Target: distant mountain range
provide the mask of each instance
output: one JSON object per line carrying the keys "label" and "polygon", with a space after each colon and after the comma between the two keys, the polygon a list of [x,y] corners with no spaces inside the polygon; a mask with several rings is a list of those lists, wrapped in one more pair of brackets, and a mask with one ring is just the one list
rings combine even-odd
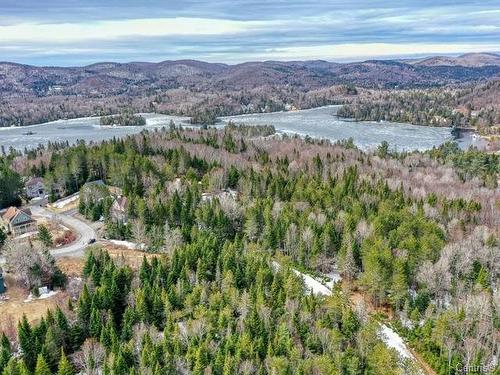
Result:
{"label": "distant mountain range", "polygon": [[0,64],[0,126],[25,125],[66,118],[97,115],[107,115],[131,110],[138,112],[157,112],[191,116],[195,122],[212,123],[218,116],[234,114],[283,110],[287,108],[307,108],[350,101],[357,91],[352,87],[390,89],[421,88],[472,83],[500,78],[500,55],[482,53],[450,57],[440,56],[403,61],[389,60],[372,60],[342,64],[319,60],[282,62],[276,61],[252,62],[230,65],[189,60],[167,61],[156,63],[139,62],[123,63],[104,62],[82,67],[38,67],[6,62]]}
{"label": "distant mountain range", "polygon": [[496,54],[490,53],[470,53],[455,57],[447,56],[435,56],[422,59],[407,61],[413,65],[420,66],[456,66],[471,67],[498,66],[500,65],[500,56]]}
{"label": "distant mountain range", "polygon": [[275,61],[251,62],[234,65],[212,63],[190,60],[168,61],[157,63],[134,62],[130,63],[99,63],[82,67],[38,67],[5,62],[0,64],[0,94],[4,97],[64,95],[114,95],[121,94],[140,95],[157,90],[165,90],[179,88],[194,90],[228,90],[249,89],[262,86],[288,85],[301,90],[309,90],[339,84],[350,84],[366,87],[410,87],[459,83],[498,76],[500,72],[500,56],[495,54],[481,53],[451,57],[439,56],[407,61],[377,60],[341,64],[324,61],[301,61],[281,62]]}

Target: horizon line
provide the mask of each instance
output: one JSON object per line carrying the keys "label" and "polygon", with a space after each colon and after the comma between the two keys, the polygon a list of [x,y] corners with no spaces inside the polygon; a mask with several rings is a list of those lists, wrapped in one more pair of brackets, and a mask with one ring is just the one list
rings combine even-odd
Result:
{"label": "horizon line", "polygon": [[203,59],[192,58],[149,60],[129,60],[125,61],[111,60],[96,60],[90,63],[78,65],[69,64],[51,65],[46,64],[26,63],[17,61],[1,60],[0,64],[9,64],[42,68],[51,68],[55,67],[64,68],[80,68],[103,64],[117,64],[121,65],[136,64],[159,64],[167,62],[187,62],[187,61],[230,66],[234,66],[251,63],[285,62],[284,63],[321,61],[331,63],[343,64],[356,63],[360,63],[370,61],[395,61],[403,63],[413,60],[422,60],[439,57],[459,57],[469,55],[490,55],[500,57],[500,51],[483,51],[479,52],[433,53],[399,54],[392,56],[385,56],[381,55],[365,56],[357,58],[350,58],[346,57],[333,60],[320,58],[288,59],[279,59],[281,58],[267,59],[243,60],[239,62],[233,62],[211,61]]}

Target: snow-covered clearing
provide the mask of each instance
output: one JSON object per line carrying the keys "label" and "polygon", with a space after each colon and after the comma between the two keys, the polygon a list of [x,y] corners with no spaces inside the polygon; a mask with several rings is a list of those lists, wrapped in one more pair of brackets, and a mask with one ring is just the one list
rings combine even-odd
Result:
{"label": "snow-covered clearing", "polygon": [[52,206],[56,208],[63,208],[73,202],[79,199],[79,193],[78,193],[74,195],[60,200],[53,203]]}

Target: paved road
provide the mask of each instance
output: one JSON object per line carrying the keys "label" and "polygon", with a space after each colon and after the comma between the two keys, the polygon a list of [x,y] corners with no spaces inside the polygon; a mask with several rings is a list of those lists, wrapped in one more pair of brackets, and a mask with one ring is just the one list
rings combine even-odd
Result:
{"label": "paved road", "polygon": [[90,239],[96,238],[96,234],[93,228],[86,223],[66,213],[54,213],[43,207],[37,206],[32,206],[31,209],[33,215],[59,219],[63,225],[73,230],[77,238],[74,242],[64,247],[49,250],[54,257],[69,256],[82,256],[87,245]]}

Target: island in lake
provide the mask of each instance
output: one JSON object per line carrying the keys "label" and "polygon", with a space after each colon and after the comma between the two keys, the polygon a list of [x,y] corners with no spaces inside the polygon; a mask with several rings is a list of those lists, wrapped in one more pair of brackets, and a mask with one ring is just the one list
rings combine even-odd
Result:
{"label": "island in lake", "polygon": [[123,114],[107,116],[100,117],[100,125],[105,126],[113,125],[120,126],[142,126],[146,125],[146,119],[142,116],[129,113],[125,113]]}

